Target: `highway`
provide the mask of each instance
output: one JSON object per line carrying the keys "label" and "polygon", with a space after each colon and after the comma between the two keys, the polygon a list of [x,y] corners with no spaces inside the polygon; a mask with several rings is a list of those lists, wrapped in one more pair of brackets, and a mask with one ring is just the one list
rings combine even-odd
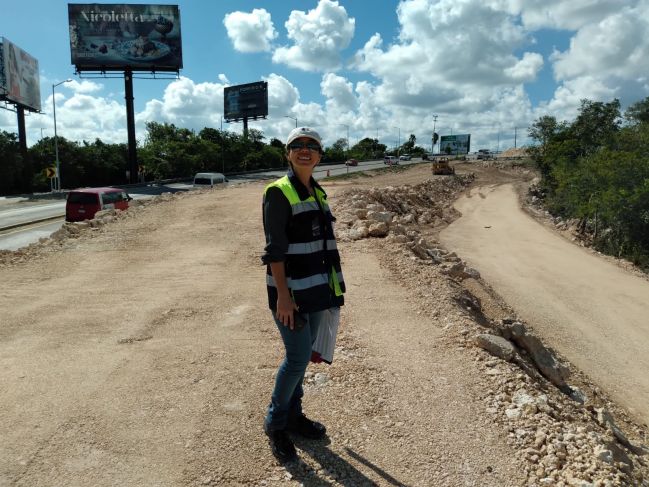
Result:
{"label": "highway", "polygon": [[[38,195],[42,202],[35,198],[25,197],[6,197],[0,198],[0,250],[16,250],[49,235],[60,228],[64,222],[65,210],[65,200],[53,201],[58,196],[54,194],[52,199],[48,199],[46,195]],[[194,190],[191,183],[172,183],[163,185],[150,184],[146,186],[131,187],[125,190],[135,199],[147,199],[166,192],[173,192]],[[331,176],[341,175],[354,172],[386,167],[381,160],[359,162],[359,166],[351,167],[341,164],[321,166],[314,173],[314,178],[318,180]],[[267,179],[271,180],[282,176],[287,172],[283,170],[270,171],[228,176],[229,184],[236,184]],[[417,158],[411,161],[400,161],[400,165],[405,165],[420,162]]]}

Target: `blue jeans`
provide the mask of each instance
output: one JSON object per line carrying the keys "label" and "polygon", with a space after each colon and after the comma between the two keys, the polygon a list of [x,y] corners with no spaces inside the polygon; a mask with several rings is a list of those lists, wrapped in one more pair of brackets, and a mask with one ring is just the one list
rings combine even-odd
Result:
{"label": "blue jeans", "polygon": [[284,429],[291,420],[299,416],[302,412],[301,401],[303,394],[303,381],[305,372],[311,357],[312,347],[325,310],[311,313],[304,313],[307,323],[300,329],[291,329],[284,325],[273,316],[282,338],[286,352],[285,357],[277,372],[275,384],[265,420],[266,429],[270,431]]}

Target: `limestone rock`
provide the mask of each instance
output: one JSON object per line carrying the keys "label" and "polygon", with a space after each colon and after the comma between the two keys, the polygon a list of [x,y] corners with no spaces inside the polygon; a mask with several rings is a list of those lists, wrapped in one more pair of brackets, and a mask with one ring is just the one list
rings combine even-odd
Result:
{"label": "limestone rock", "polygon": [[515,322],[504,327],[503,334],[506,338],[512,341],[519,347],[527,351],[541,373],[549,380],[558,387],[563,388],[567,387],[566,380],[570,375],[568,367],[559,361],[551,350],[545,347],[541,341],[535,336],[530,333],[522,323]]}
{"label": "limestone rock", "polygon": [[510,362],[516,354],[516,349],[513,344],[506,339],[497,335],[485,334],[476,335],[475,341],[478,346],[491,354]]}
{"label": "limestone rock", "polygon": [[383,222],[379,222],[374,224],[370,225],[369,230],[369,235],[373,237],[383,237],[387,236],[389,232],[389,228],[387,224]]}

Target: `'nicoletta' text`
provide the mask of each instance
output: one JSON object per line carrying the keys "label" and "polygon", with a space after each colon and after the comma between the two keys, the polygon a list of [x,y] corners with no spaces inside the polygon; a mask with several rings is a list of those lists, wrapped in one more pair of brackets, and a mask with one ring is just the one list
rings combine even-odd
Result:
{"label": "'nicoletta' text", "polygon": [[121,13],[113,11],[108,12],[82,11],[80,13],[83,19],[88,22],[148,22],[155,21],[159,16],[159,14],[147,14],[131,12],[123,12]]}

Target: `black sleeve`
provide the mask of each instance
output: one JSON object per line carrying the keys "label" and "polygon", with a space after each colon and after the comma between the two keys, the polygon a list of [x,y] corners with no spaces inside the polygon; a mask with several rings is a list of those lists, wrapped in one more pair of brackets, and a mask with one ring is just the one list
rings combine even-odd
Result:
{"label": "black sleeve", "polygon": [[281,262],[285,261],[289,243],[287,233],[287,228],[291,213],[290,204],[280,189],[275,187],[271,187],[265,192],[263,203],[263,221],[266,243],[262,260],[263,264],[268,264],[272,262]]}

